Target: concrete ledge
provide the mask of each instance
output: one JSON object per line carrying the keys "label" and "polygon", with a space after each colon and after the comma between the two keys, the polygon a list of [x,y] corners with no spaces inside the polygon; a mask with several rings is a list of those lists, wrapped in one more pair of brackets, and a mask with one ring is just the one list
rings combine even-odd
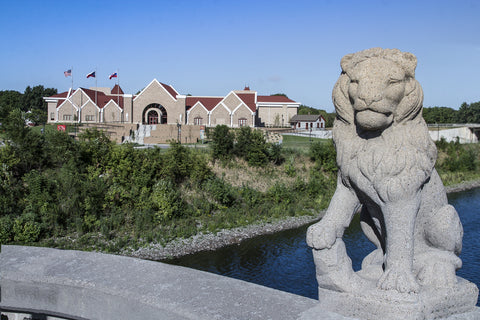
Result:
{"label": "concrete ledge", "polygon": [[[156,262],[126,257],[96,253],[21,246],[2,246],[0,256],[0,310],[23,313],[42,314],[76,320],[93,319],[109,320],[190,319],[262,319],[342,320],[353,319],[324,310],[318,301],[246,282],[200,271]],[[474,312],[458,315],[448,319],[480,319],[480,312],[477,307]]]}
{"label": "concrete ledge", "polygon": [[[105,254],[32,247],[12,246],[2,246],[0,256],[0,277],[1,296],[0,309],[5,310],[18,311],[22,310],[75,319],[144,319],[299,319],[303,312],[318,305],[318,301],[234,279],[186,268],[156,262]],[[322,319],[348,319],[325,311]]]}

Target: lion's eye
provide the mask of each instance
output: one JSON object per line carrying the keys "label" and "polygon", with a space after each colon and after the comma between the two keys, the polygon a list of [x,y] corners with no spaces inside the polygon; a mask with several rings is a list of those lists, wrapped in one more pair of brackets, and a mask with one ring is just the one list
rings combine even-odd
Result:
{"label": "lion's eye", "polygon": [[354,84],[358,84],[359,81],[357,80],[353,80],[352,78],[351,83]]}
{"label": "lion's eye", "polygon": [[393,84],[401,83],[403,80],[404,79],[390,79],[389,82],[390,85]]}

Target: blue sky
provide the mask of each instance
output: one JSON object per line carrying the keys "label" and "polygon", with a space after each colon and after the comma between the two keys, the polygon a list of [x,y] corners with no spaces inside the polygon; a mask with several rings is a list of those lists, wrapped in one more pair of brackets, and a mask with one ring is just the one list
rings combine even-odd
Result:
{"label": "blue sky", "polygon": [[2,39],[0,54],[0,90],[17,90],[23,92],[26,86],[43,85],[65,91],[71,86],[71,78],[64,78],[63,71],[73,67],[74,87],[95,87],[95,80],[86,78],[86,74],[96,69],[98,86],[113,87],[115,80],[108,80],[108,75],[118,70],[120,85],[126,93],[135,93],[147,85],[154,78],[175,88],[179,93],[197,95],[226,95],[229,91],[241,89],[246,85],[264,95],[284,93],[295,100],[312,107],[333,111],[331,91],[340,71],[339,61],[344,55],[372,47],[395,48],[414,53],[418,60],[416,76],[425,91],[424,107],[447,106],[457,109],[462,102],[475,102],[480,100],[480,2],[463,0],[409,1],[364,0],[352,1],[330,0],[264,1],[260,0],[224,1],[205,0],[189,1],[177,0],[139,1],[17,1],[4,2],[0,14],[0,32]]}

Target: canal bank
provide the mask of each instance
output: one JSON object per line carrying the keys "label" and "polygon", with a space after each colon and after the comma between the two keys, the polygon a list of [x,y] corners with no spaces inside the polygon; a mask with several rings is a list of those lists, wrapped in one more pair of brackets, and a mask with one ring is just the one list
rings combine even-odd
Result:
{"label": "canal bank", "polygon": [[[224,229],[215,234],[211,233],[202,233],[186,239],[177,239],[165,245],[157,243],[150,243],[148,246],[137,249],[129,248],[122,250],[122,255],[151,260],[165,260],[180,257],[199,252],[216,250],[230,245],[239,244],[244,241],[259,236],[266,235],[307,225],[318,221],[324,214],[326,210],[322,210],[317,215],[292,217],[268,223],[254,224],[245,227],[229,229]],[[480,180],[474,180],[446,187],[447,193],[459,192],[480,187]]]}

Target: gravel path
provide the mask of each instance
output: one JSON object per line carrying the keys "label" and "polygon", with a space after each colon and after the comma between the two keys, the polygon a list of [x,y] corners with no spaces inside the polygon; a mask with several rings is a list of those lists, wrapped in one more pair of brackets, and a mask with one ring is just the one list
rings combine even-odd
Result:
{"label": "gravel path", "polygon": [[[171,242],[164,246],[157,243],[152,243],[145,247],[135,250],[127,248],[120,253],[123,255],[145,259],[156,260],[162,260],[179,257],[201,251],[216,250],[222,247],[234,244],[238,244],[247,239],[262,235],[275,233],[281,231],[295,228],[315,222],[319,220],[324,215],[325,211],[321,211],[317,217],[309,216],[291,217],[271,223],[256,224],[244,227],[225,230],[221,230],[216,234],[211,233],[201,234],[185,239],[178,239]],[[458,192],[475,188],[480,187],[480,180],[475,181],[466,182],[452,186],[446,187],[447,193]]]}

